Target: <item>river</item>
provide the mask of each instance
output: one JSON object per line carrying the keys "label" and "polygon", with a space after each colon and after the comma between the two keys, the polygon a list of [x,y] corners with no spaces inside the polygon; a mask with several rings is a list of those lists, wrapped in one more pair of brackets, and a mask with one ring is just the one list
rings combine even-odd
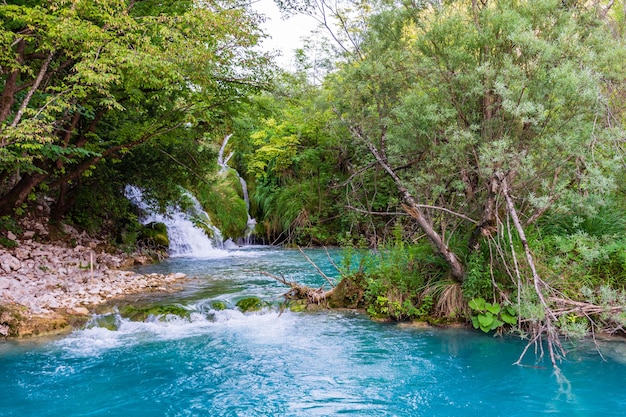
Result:
{"label": "river", "polygon": [[[0,416],[335,416],[525,416],[543,414],[570,416],[626,415],[626,345],[618,342],[603,342],[600,355],[589,341],[574,344],[558,373],[553,370],[548,360],[539,360],[530,352],[523,366],[514,365],[526,343],[514,337],[494,337],[470,330],[428,328],[375,322],[357,311],[281,312],[276,306],[286,288],[258,271],[266,271],[316,286],[324,282],[298,251],[263,248],[250,248],[231,251],[216,251],[211,257],[180,257],[143,268],[142,272],[180,271],[195,277],[182,292],[155,302],[178,303],[191,313],[188,319],[175,316],[135,323],[111,313],[95,317],[90,325],[61,338],[0,342]],[[238,299],[254,295],[273,305],[259,312],[242,314],[233,306]],[[329,274],[338,275],[322,250],[307,252]],[[217,311],[211,307],[215,301],[223,301],[229,308]]]}

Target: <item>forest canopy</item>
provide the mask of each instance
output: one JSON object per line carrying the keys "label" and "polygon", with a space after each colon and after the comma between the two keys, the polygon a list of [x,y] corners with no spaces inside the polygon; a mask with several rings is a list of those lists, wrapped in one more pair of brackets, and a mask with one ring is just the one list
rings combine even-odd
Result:
{"label": "forest canopy", "polygon": [[[136,183],[168,198],[177,194],[176,185],[188,186],[192,175],[202,176],[214,167],[213,140],[229,127],[227,122],[241,101],[268,83],[269,57],[255,48],[262,36],[258,26],[261,16],[227,1],[132,1],[110,0],[96,1],[63,0],[11,2],[0,7],[0,81],[2,88],[0,99],[0,215],[24,212],[28,199],[34,199],[40,190],[53,200],[53,217],[63,218],[82,197],[104,202],[101,211],[112,210],[105,201],[119,199],[123,182]],[[104,195],[85,197],[83,191],[93,194],[93,185]],[[109,194],[107,184],[115,183],[118,193]]]}

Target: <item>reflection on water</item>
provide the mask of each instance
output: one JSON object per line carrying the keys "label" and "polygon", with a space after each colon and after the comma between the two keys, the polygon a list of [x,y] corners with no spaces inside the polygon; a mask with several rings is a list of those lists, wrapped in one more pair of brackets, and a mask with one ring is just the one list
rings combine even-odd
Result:
{"label": "reflection on water", "polygon": [[[422,328],[374,322],[357,312],[280,313],[275,307],[247,315],[233,309],[215,311],[211,307],[212,300],[224,300],[232,307],[240,298],[254,294],[269,302],[279,300],[285,288],[257,272],[265,269],[317,286],[323,282],[297,252],[255,249],[220,259],[174,259],[163,264],[144,268],[144,273],[152,269],[179,271],[198,277],[185,292],[172,297],[189,311],[189,318],[170,316],[135,323],[112,314],[105,319],[116,324],[107,328],[95,325],[60,339],[25,343],[15,342],[0,344],[0,373],[3,379],[0,395],[0,416],[329,416],[347,414],[358,416],[523,416],[547,413],[566,416],[622,415],[626,405],[623,389],[626,379],[623,343],[603,344],[604,362],[590,344],[583,344],[574,349],[562,365],[562,374],[555,373],[547,360],[523,366],[513,366],[525,344],[515,338],[495,338],[468,330]],[[336,275],[321,251],[310,253],[328,274]]]}

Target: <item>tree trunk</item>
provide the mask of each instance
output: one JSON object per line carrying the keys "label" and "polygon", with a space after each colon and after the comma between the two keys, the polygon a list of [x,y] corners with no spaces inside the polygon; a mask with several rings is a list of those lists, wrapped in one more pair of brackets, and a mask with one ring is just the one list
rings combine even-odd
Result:
{"label": "tree trunk", "polygon": [[34,83],[24,99],[12,123],[11,122],[11,127],[16,127],[19,123],[24,112],[29,104],[32,97],[42,81],[54,56],[55,51],[50,51],[49,55],[44,62],[43,62],[37,77]]}
{"label": "tree trunk", "polygon": [[13,214],[13,210],[20,205],[25,202],[32,190],[43,182],[50,175],[46,173],[36,173],[34,174],[27,174],[23,175],[19,182],[0,200],[0,216],[11,215]]}
{"label": "tree trunk", "polygon": [[[0,97],[0,123],[4,122],[9,116],[11,112],[11,107],[13,106],[18,88],[17,82],[20,75],[20,71],[16,69],[9,74],[5,82],[4,88]],[[25,42],[22,38],[17,44],[17,48],[16,52],[18,65],[22,63],[25,46]]]}
{"label": "tree trunk", "polygon": [[388,174],[393,179],[405,202],[404,209],[416,222],[448,264],[451,270],[452,275],[457,282],[463,282],[465,275],[463,266],[457,257],[447,246],[439,234],[434,229],[432,224],[423,213],[419,204],[404,185],[393,169],[389,165],[386,160],[382,157],[376,148],[372,143],[366,141],[366,144],[373,155],[381,166]]}
{"label": "tree trunk", "polygon": [[481,238],[490,236],[497,231],[496,212],[496,199],[499,188],[499,181],[496,175],[493,175],[490,179],[487,188],[487,198],[484,205],[480,223],[475,228],[470,238],[468,247],[472,251],[478,251],[480,247]]}

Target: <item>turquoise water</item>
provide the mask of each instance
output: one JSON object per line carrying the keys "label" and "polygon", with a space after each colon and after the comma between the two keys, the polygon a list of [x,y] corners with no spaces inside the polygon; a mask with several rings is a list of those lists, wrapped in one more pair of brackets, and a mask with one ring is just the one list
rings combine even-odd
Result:
{"label": "turquoise water", "polygon": [[[515,338],[496,338],[467,330],[422,328],[374,322],[356,312],[295,313],[268,308],[259,313],[243,314],[233,309],[213,311],[210,302],[221,299],[231,306],[243,296],[256,295],[267,301],[278,301],[285,288],[257,271],[283,272],[286,276],[315,286],[323,283],[297,251],[250,249],[211,259],[173,259],[161,265],[144,268],[145,273],[155,269],[181,271],[198,276],[183,293],[172,297],[191,312],[190,320],[170,316],[166,321],[131,322],[115,316],[97,317],[89,327],[58,339],[0,343],[0,416],[330,416],[347,414],[357,416],[525,416],[539,414],[573,416],[626,415],[626,345],[608,341],[601,346],[604,361],[591,345],[582,344],[571,351],[556,375],[547,361],[536,362],[531,353],[526,361],[528,366],[513,366],[525,344]],[[322,251],[310,253],[329,273],[333,272]],[[97,322],[117,322],[114,331],[98,326]]]}

